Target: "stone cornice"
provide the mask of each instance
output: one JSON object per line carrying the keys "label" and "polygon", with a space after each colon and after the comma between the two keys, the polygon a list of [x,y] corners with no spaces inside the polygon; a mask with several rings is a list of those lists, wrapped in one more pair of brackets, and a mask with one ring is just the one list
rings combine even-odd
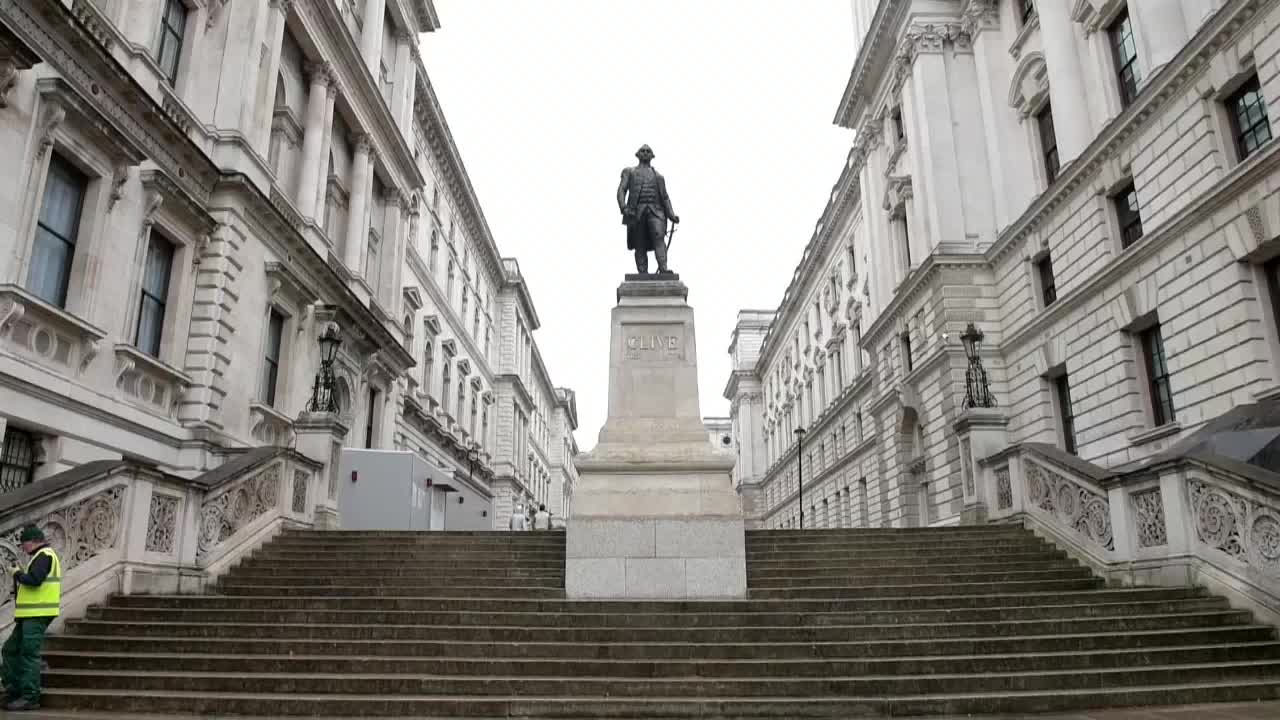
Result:
{"label": "stone cornice", "polygon": [[358,120],[356,129],[371,132],[375,151],[392,175],[393,183],[399,188],[420,188],[426,182],[414,159],[413,151],[407,143],[360,51],[337,5],[330,2],[307,2],[294,4],[294,13],[308,30],[312,40],[321,46],[321,56],[331,63],[334,83],[338,89],[339,99],[347,99],[345,105]]}
{"label": "stone cornice", "polygon": [[880,66],[888,64],[893,56],[897,26],[902,23],[911,4],[908,0],[882,0],[878,6],[866,36],[862,41],[856,60],[833,121],[836,125],[852,129],[865,111],[874,91],[867,88],[868,83],[884,74]]}
{"label": "stone cornice", "polygon": [[1046,332],[1057,322],[1095,298],[1102,289],[1112,286],[1122,277],[1168,246],[1166,241],[1184,234],[1213,215],[1216,210],[1247,195],[1247,191],[1280,169],[1280,144],[1273,140],[1252,157],[1236,167],[1211,190],[1142,237],[1119,257],[1069,292],[1062,295],[1048,308],[1038,312],[1034,318],[1006,336],[1000,346],[1001,353],[1008,353]]}
{"label": "stone cornice", "polygon": [[897,315],[922,292],[929,288],[934,277],[943,270],[951,268],[988,268],[988,262],[983,255],[938,254],[934,252],[924,260],[899,287],[891,301],[870,326],[864,329],[862,339],[864,347],[874,348],[882,335],[897,323]]}
{"label": "stone cornice", "polygon": [[1202,25],[1195,37],[1163,68],[1142,87],[1135,101],[1108,124],[1078,158],[1063,168],[1056,182],[1036,199],[1019,218],[1001,232],[999,237],[986,254],[993,263],[999,263],[1005,254],[1013,250],[1080,191],[1094,190],[1092,181],[1106,162],[1117,155],[1123,146],[1154,121],[1156,113],[1182,92],[1199,76],[1207,70],[1214,56],[1244,29],[1247,21],[1256,17],[1261,9],[1274,4],[1277,0],[1243,0],[1235,3],[1227,3]]}
{"label": "stone cornice", "polygon": [[[826,431],[833,420],[840,417],[845,409],[854,404],[855,398],[865,402],[865,396],[873,387],[873,379],[870,372],[866,369],[833,400],[815,422],[806,429],[806,436],[816,436]],[[766,468],[763,477],[767,483],[795,454],[797,444],[793,439],[785,451]]]}
{"label": "stone cornice", "polygon": [[433,275],[415,246],[409,244],[406,249],[406,260],[412,271],[418,278],[421,287],[425,288],[436,311],[428,317],[435,319],[435,334],[441,333],[439,316],[443,315],[454,337],[460,341],[489,386],[493,386],[495,376],[489,363],[468,333],[462,320],[458,318],[455,310],[444,296],[434,279]]}
{"label": "stone cornice", "polygon": [[759,381],[752,370],[732,370],[722,394],[724,398],[734,402],[740,386],[746,388],[758,387]]}
{"label": "stone cornice", "polygon": [[519,267],[518,261],[514,258],[502,258],[502,268],[498,278],[498,284],[501,289],[511,291],[515,296],[528,321],[528,328],[531,334],[540,327],[540,321],[527,286]]}

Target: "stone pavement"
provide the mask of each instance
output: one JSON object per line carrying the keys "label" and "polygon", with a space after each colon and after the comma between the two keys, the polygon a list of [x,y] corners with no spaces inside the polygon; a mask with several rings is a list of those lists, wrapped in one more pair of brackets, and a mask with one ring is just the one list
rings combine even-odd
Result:
{"label": "stone pavement", "polygon": [[[1272,702],[1238,703],[1151,708],[1089,711],[1062,715],[1032,715],[934,716],[917,720],[1017,720],[1031,718],[1038,720],[1280,720],[1280,701]],[[32,713],[0,713],[0,717],[19,717],[31,720],[185,720],[195,716],[176,715],[101,714],[92,713],[43,711]],[[263,717],[238,717],[234,720],[286,720],[284,716],[271,718]],[[344,720],[339,717],[328,720]],[[898,720],[912,720],[907,717]]]}

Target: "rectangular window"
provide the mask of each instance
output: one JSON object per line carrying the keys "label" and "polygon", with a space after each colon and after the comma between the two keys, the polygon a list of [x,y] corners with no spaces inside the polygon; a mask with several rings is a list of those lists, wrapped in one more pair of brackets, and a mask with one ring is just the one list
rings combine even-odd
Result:
{"label": "rectangular window", "polygon": [[51,157],[33,248],[27,288],[39,298],[58,307],[65,307],[68,288],[83,205],[88,183],[87,177],[63,158],[55,154]]}
{"label": "rectangular window", "polygon": [[154,230],[150,234],[143,274],[135,343],[138,350],[159,358],[175,246]]}
{"label": "rectangular window", "polygon": [[910,332],[906,332],[901,335],[901,347],[905,371],[908,374],[913,372],[913,362]]}
{"label": "rectangular window", "polygon": [[896,140],[900,144],[905,137],[905,133],[901,108],[894,108],[891,116]]}
{"label": "rectangular window", "polygon": [[1140,332],[1140,336],[1151,398],[1153,423],[1157,427],[1174,421],[1175,417],[1165,351],[1159,324]]}
{"label": "rectangular window", "polygon": [[1261,92],[1259,81],[1255,74],[1228,98],[1226,102],[1231,121],[1234,138],[1239,158],[1242,161],[1252,154],[1256,149],[1272,137],[1265,100]]}
{"label": "rectangular window", "polygon": [[423,389],[429,396],[431,393],[431,384],[433,379],[434,367],[434,339],[427,337],[424,345],[423,360],[423,372],[422,377]]}
{"label": "rectangular window", "polygon": [[1113,197],[1121,236],[1122,248],[1128,248],[1140,239],[1143,235],[1143,230],[1139,204],[1134,186],[1132,182]]}
{"label": "rectangular window", "polygon": [[439,234],[437,230],[433,229],[431,234],[428,263],[428,267],[433,273],[436,269],[439,249]]}
{"label": "rectangular window", "polygon": [[1050,256],[1047,254],[1035,262],[1036,269],[1039,281],[1043,307],[1047,308],[1055,302],[1057,298],[1055,277]]}
{"label": "rectangular window", "polygon": [[365,264],[365,279],[375,291],[375,296],[379,283],[380,276],[379,253],[380,238],[371,230],[368,236]]}
{"label": "rectangular window", "polygon": [[476,439],[482,445],[486,444],[489,433],[489,408],[487,404],[483,406],[481,413],[481,435]]}
{"label": "rectangular window", "polygon": [[277,383],[281,359],[282,341],[285,318],[279,311],[272,309],[269,315],[265,353],[264,374],[262,389],[262,402],[269,406],[274,406],[276,399]]}
{"label": "rectangular window", "polygon": [[474,440],[477,427],[478,409],[479,401],[478,392],[473,388],[471,395],[470,420],[470,431]]}
{"label": "rectangular window", "polygon": [[176,85],[178,67],[184,39],[188,10],[182,0],[165,0],[165,6],[161,24],[158,63],[163,74],[171,85]]}
{"label": "rectangular window", "polygon": [[1041,145],[1041,149],[1047,185],[1055,182],[1059,171],[1059,159],[1051,105],[1047,102],[1045,106],[1036,116],[1038,129]]}
{"label": "rectangular window", "polygon": [[5,429],[3,440],[3,450],[0,456],[0,493],[11,492],[29,484],[33,481],[38,440],[30,433],[10,426]]}
{"label": "rectangular window", "polygon": [[446,300],[451,304],[454,286],[455,274],[455,264],[451,259],[448,266],[446,293]]}
{"label": "rectangular window", "polygon": [[1118,87],[1122,106],[1127,107],[1131,104],[1137,95],[1140,79],[1136,62],[1136,45],[1127,8],[1114,21],[1108,29],[1108,33],[1116,67]]}
{"label": "rectangular window", "polygon": [[466,398],[465,393],[466,378],[460,371],[457,381],[457,423],[460,429],[463,423],[463,414],[465,407],[465,402]]}
{"label": "rectangular window", "polygon": [[442,408],[446,414],[449,413],[450,402],[449,404],[451,380],[451,364],[449,355],[446,352],[444,361],[442,364],[442,380],[440,400]]}
{"label": "rectangular window", "polygon": [[1280,335],[1280,255],[1263,265],[1263,270],[1268,288],[1273,318],[1278,337]]}
{"label": "rectangular window", "polygon": [[374,440],[375,417],[377,413],[378,390],[370,387],[366,412],[365,445],[366,449],[372,449]]}
{"label": "rectangular window", "polygon": [[904,213],[897,221],[900,227],[900,233],[902,240],[903,252],[905,260],[906,268],[910,269],[912,262],[909,228],[908,222]]}
{"label": "rectangular window", "polygon": [[1059,415],[1062,431],[1064,448],[1068,453],[1076,454],[1077,450],[1074,423],[1074,417],[1068,376],[1064,374],[1053,379],[1058,406]]}

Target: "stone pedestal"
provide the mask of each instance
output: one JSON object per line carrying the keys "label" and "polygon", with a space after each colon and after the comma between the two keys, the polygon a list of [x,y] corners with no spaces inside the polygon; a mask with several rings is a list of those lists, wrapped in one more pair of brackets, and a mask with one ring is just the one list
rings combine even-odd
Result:
{"label": "stone pedestal", "polygon": [[334,413],[302,412],[294,424],[297,451],[312,460],[325,464],[319,476],[323,478],[321,491],[312,495],[317,498],[314,505],[315,525],[316,529],[337,529],[340,525],[337,496],[338,475],[343,441],[349,430]]}
{"label": "stone pedestal", "polygon": [[978,461],[1002,450],[1007,446],[1007,416],[1000,410],[993,408],[970,408],[962,411],[952,425],[958,437],[961,451],[960,456],[964,503],[960,522],[967,525],[986,523],[988,511],[980,481]]}
{"label": "stone pedestal", "polygon": [[628,276],[618,290],[618,303],[612,313],[608,417],[593,451],[576,459],[580,478],[574,494],[574,511],[567,528],[566,591],[570,598],[744,598],[746,590],[744,521],[739,499],[732,486],[733,456],[716,450],[707,439],[700,413],[693,311],[686,301],[688,290],[673,273],[655,276]]}

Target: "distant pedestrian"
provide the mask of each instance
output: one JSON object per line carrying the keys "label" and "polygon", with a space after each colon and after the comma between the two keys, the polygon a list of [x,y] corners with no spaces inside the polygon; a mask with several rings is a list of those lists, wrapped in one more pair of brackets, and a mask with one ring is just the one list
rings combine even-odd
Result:
{"label": "distant pedestrian", "polygon": [[522,505],[517,505],[511,517],[510,526],[510,531],[528,531],[528,519]]}
{"label": "distant pedestrian", "polygon": [[6,694],[6,711],[34,710],[40,708],[41,692],[42,647],[47,628],[60,613],[60,586],[62,567],[57,553],[47,544],[43,531],[35,526],[27,526],[21,532],[19,538],[22,550],[30,559],[25,570],[16,564],[9,569],[16,588],[15,626],[0,652],[0,669]]}
{"label": "distant pedestrian", "polygon": [[533,526],[533,530],[551,530],[551,515],[546,509],[545,504],[540,504],[537,512],[534,517]]}

